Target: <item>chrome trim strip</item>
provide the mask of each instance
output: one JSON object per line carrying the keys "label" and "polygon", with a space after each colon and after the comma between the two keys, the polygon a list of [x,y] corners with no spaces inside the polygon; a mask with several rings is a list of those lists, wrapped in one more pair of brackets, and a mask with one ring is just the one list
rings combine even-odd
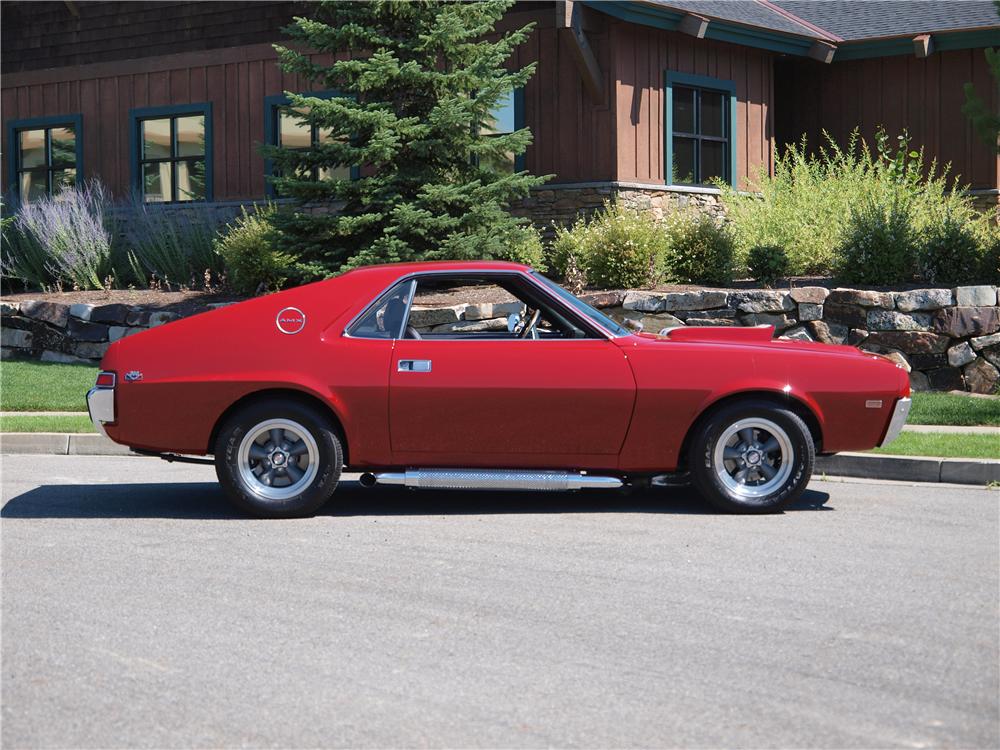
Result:
{"label": "chrome trim strip", "polygon": [[[349,332],[351,328],[396,287],[408,280],[422,276],[435,275],[442,276],[456,273],[455,271],[435,270],[409,272],[399,277],[385,288],[367,305],[348,322],[341,335],[347,338],[358,338],[368,340],[382,340],[369,337],[355,336]],[[533,288],[539,290],[563,312],[568,312],[573,319],[580,319],[580,315],[544,286],[536,281],[531,274],[520,270],[476,269],[468,269],[468,274],[487,275],[519,276],[531,284]],[[604,335],[606,339],[624,338],[624,336],[616,336],[598,323],[588,318],[586,323]],[[467,341],[468,339],[435,338],[434,341]],[[409,305],[404,320],[404,332],[409,313]],[[553,340],[578,341],[581,339],[550,339]],[[512,339],[488,339],[492,341],[503,341]]]}
{"label": "chrome trim strip", "polygon": [[879,443],[879,447],[885,446],[897,438],[902,431],[909,413],[912,403],[911,398],[906,397],[898,399],[896,403],[887,429],[883,440]]}
{"label": "chrome trim strip", "polygon": [[402,472],[375,472],[368,481],[374,484],[394,485],[412,488],[466,490],[574,491],[585,489],[612,489],[621,487],[623,483],[619,477],[584,474],[577,472],[525,469],[447,469],[441,468],[419,469],[409,468]]}

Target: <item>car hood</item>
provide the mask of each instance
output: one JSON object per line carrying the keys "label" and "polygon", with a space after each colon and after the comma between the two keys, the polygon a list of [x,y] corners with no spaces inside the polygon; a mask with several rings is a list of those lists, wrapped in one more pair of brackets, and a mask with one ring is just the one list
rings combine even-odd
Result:
{"label": "car hood", "polygon": [[775,329],[772,325],[751,327],[739,326],[697,326],[672,328],[662,334],[638,333],[634,335],[644,341],[666,344],[675,343],[698,343],[767,349],[772,351],[805,352],[865,358],[892,361],[871,352],[863,352],[854,347],[841,345],[832,345],[816,342],[774,338]]}

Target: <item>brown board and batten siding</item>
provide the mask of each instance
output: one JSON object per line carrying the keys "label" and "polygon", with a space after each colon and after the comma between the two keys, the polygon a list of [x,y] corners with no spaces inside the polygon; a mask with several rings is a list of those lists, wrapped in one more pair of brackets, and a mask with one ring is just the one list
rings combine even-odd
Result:
{"label": "brown board and batten siding", "polygon": [[[50,115],[82,113],[84,177],[99,176],[117,197],[131,193],[130,109],[207,102],[212,103],[214,195],[216,201],[259,199],[265,196],[264,160],[257,149],[264,139],[264,97],[288,91],[309,91],[308,81],[285,73],[276,65],[276,54],[269,43],[215,50],[25,72],[5,75],[1,97],[4,122]],[[3,188],[6,192],[9,152],[3,149]]]}
{"label": "brown board and batten siding", "polygon": [[618,147],[615,179],[628,182],[665,183],[665,74],[667,70],[731,81],[735,84],[737,101],[736,131],[731,135],[737,139],[735,170],[739,187],[745,187],[745,180],[760,168],[770,171],[773,165],[774,117],[773,55],[765,51],[728,43],[694,38],[677,32],[666,31],[616,21],[610,26],[617,84],[616,126]]}
{"label": "brown board and batten siding", "polygon": [[1000,94],[991,78],[982,48],[935,52],[926,58],[904,55],[837,62],[827,65],[805,60],[777,63],[775,76],[778,95],[783,103],[776,126],[779,143],[798,142],[804,134],[808,143],[816,146],[824,143],[823,130],[841,144],[846,143],[852,131],[858,126],[862,136],[871,144],[878,124],[884,126],[892,139],[905,129],[912,138],[911,145],[937,157],[939,164],[951,164],[951,173],[974,189],[997,189],[1000,185],[1000,157],[979,138],[961,109],[965,101],[963,83],[971,82],[993,111],[1000,109]]}

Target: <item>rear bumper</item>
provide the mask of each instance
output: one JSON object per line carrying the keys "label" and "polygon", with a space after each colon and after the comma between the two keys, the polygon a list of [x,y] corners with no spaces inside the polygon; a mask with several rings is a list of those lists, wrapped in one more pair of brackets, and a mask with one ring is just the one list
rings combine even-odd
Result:
{"label": "rear bumper", "polygon": [[87,392],[87,401],[89,416],[95,427],[100,434],[107,436],[104,424],[115,422],[116,416],[115,411],[114,388],[106,388],[94,387]]}
{"label": "rear bumper", "polygon": [[897,400],[887,429],[883,440],[880,442],[879,447],[885,446],[897,438],[901,432],[906,422],[912,403],[911,398],[905,397]]}

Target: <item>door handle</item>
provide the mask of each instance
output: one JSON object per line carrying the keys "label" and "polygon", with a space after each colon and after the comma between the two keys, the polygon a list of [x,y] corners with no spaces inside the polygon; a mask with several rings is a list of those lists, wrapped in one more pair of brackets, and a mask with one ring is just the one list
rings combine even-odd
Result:
{"label": "door handle", "polygon": [[432,364],[431,360],[399,360],[397,366],[397,372],[431,372],[432,368]]}

